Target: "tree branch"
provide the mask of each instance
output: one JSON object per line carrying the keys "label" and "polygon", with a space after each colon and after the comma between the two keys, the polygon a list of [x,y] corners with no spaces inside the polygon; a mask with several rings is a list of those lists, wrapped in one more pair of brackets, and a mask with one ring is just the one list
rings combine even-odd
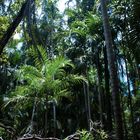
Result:
{"label": "tree branch", "polygon": [[18,140],[59,140],[61,139],[55,138],[42,138],[38,136],[34,135],[33,136],[25,137],[17,139]]}

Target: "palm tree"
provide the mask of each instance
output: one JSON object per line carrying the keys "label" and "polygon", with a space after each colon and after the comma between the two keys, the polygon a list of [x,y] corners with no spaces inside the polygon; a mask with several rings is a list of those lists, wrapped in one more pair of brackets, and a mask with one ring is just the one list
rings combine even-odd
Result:
{"label": "palm tree", "polygon": [[[72,74],[68,73],[65,69],[68,68],[73,69],[74,67],[70,60],[68,60],[63,57],[58,57],[52,60],[48,60],[44,50],[44,54],[42,53],[41,52],[42,56],[43,63],[39,62],[41,60],[36,59],[36,67],[29,65],[25,65],[20,68],[17,73],[18,81],[22,83],[21,85],[16,88],[15,92],[13,92],[13,96],[9,102],[8,103],[17,101],[19,104],[22,99],[25,103],[25,98],[27,102],[32,101],[34,101],[33,106],[32,115],[30,123],[30,132],[31,134],[34,130],[33,126],[34,116],[36,109],[37,104],[43,97],[43,99],[45,103],[45,116],[44,129],[44,133],[45,137],[47,137],[48,127],[48,102],[53,102],[54,124],[56,128],[56,109],[54,103],[55,100],[59,100],[62,96],[69,96],[70,90],[70,85],[74,83],[85,82],[87,83],[87,80],[82,76],[76,74]],[[54,127],[54,132],[55,130],[56,129]]]}
{"label": "palm tree", "polygon": [[122,117],[120,104],[119,89],[119,82],[118,78],[116,65],[115,62],[115,56],[113,46],[111,32],[110,28],[109,21],[107,13],[106,2],[105,0],[101,0],[101,6],[103,22],[104,28],[104,32],[105,40],[107,48],[107,55],[109,68],[110,78],[111,88],[112,92],[113,106],[115,120],[116,126],[116,133],[117,137],[119,140],[123,140],[123,130]]}

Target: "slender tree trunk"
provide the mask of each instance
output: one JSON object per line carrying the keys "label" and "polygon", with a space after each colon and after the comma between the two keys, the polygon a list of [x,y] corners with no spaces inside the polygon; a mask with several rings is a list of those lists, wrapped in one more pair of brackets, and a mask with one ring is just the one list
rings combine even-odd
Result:
{"label": "slender tree trunk", "polygon": [[34,119],[36,108],[37,100],[35,96],[33,107],[31,119],[30,126],[31,130],[30,128],[30,134],[33,134],[34,130]]}
{"label": "slender tree trunk", "polygon": [[123,131],[122,116],[120,103],[119,86],[119,82],[118,78],[117,69],[115,63],[115,55],[114,53],[112,39],[110,26],[108,17],[107,13],[106,2],[105,0],[101,0],[101,7],[103,20],[104,30],[105,40],[107,48],[107,54],[109,69],[110,77],[111,89],[112,93],[113,107],[114,114],[115,120],[116,131],[116,135],[118,140],[123,140]]}
{"label": "slender tree trunk", "polygon": [[91,117],[91,113],[90,102],[90,98],[89,89],[89,85],[87,84],[86,83],[87,87],[87,100],[88,112],[88,121],[89,131],[90,129],[90,125]]}
{"label": "slender tree trunk", "polygon": [[45,114],[45,121],[44,132],[44,136],[47,137],[48,131],[48,95],[46,93],[46,99],[45,103],[46,107]]}
{"label": "slender tree trunk", "polygon": [[[123,124],[124,130],[124,140],[128,140],[128,132],[126,122],[126,117],[124,111],[122,113]],[[122,109],[124,108],[124,104],[123,95],[121,95],[121,101],[122,105],[121,103]]]}
{"label": "slender tree trunk", "polygon": [[[87,121],[89,131],[90,130],[90,126],[91,116],[90,101],[89,89],[89,85],[87,83],[83,82],[84,98],[85,98],[85,106]],[[87,75],[87,71],[86,68],[84,71],[84,75]]]}
{"label": "slender tree trunk", "polygon": [[87,121],[88,127],[89,129],[90,124],[89,126],[89,121],[88,108],[88,104],[87,97],[86,88],[86,84],[87,83],[83,82],[83,88],[84,92],[83,90],[84,94],[85,104],[85,109]]}
{"label": "slender tree trunk", "polygon": [[99,107],[100,120],[103,125],[103,108],[102,95],[102,75],[100,62],[99,51],[97,53],[97,59],[96,63],[97,69],[98,85],[98,93]]}
{"label": "slender tree trunk", "polygon": [[104,57],[105,71],[105,90],[106,102],[106,106],[107,120],[107,129],[110,133],[111,132],[113,127],[112,124],[112,117],[111,112],[112,114],[111,109],[111,97],[109,85],[109,80],[110,76],[109,78],[108,62],[107,58],[106,45],[104,48]]}
{"label": "slender tree trunk", "polygon": [[133,111],[132,98],[130,88],[130,84],[128,70],[127,63],[126,59],[124,59],[125,61],[126,71],[127,81],[128,95],[128,99],[129,103],[128,101],[130,109],[130,114],[131,118],[132,128],[133,136],[134,140],[136,140],[136,136],[135,138],[136,134],[135,133],[134,120],[134,116]]}
{"label": "slender tree trunk", "polygon": [[57,101],[53,100],[53,119],[54,123],[53,126],[54,124],[53,128],[54,126],[53,135],[55,138],[56,134],[56,102]]}
{"label": "slender tree trunk", "polygon": [[29,0],[26,0],[26,1],[22,6],[18,14],[7,30],[5,34],[3,36],[0,41],[0,56],[1,54],[2,53],[4,48],[8,42],[14,32],[19,24],[23,18],[25,14],[26,10],[26,9],[28,5]]}

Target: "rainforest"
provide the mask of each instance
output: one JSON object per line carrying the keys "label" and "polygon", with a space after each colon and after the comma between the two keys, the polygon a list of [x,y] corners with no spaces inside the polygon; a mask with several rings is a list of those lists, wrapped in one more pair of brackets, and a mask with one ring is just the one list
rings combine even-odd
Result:
{"label": "rainforest", "polygon": [[0,140],[140,140],[140,0],[0,0]]}

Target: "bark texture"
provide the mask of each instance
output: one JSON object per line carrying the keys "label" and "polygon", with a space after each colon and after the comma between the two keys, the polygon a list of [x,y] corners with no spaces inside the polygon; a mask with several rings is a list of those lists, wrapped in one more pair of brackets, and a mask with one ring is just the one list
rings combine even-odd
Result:
{"label": "bark texture", "polygon": [[115,56],[113,46],[111,32],[109,21],[109,19],[107,13],[106,2],[105,0],[101,0],[101,6],[103,22],[104,27],[104,31],[105,41],[107,49],[107,54],[109,69],[110,78],[111,88],[112,95],[113,107],[114,114],[115,120],[116,131],[117,139],[119,140],[123,140],[123,130],[122,117],[120,103],[119,86],[119,82],[118,78],[117,69],[115,63]]}

